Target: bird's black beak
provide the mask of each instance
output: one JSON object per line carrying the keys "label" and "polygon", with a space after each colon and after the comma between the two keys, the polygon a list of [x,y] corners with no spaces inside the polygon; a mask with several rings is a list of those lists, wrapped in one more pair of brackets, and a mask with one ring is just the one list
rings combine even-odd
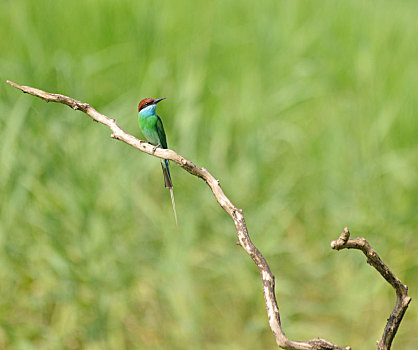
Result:
{"label": "bird's black beak", "polygon": [[159,98],[154,100],[154,104],[156,104],[165,99],[167,98]]}

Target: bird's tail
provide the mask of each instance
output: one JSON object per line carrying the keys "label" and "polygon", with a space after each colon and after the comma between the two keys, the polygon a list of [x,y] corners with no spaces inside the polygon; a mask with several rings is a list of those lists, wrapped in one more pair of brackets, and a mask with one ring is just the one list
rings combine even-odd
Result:
{"label": "bird's tail", "polygon": [[172,188],[173,186],[170,173],[168,161],[163,159],[161,159],[161,164],[164,177],[165,185],[166,188]]}
{"label": "bird's tail", "polygon": [[177,226],[178,224],[176,210],[174,197],[173,186],[171,178],[171,173],[170,175],[168,160],[164,160],[162,159],[161,161],[162,169],[164,177],[165,185],[166,188],[169,188],[174,214],[176,225]]}

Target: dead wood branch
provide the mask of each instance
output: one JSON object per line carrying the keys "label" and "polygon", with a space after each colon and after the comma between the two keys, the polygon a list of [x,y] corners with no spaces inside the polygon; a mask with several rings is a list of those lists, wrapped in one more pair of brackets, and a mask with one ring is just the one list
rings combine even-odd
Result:
{"label": "dead wood branch", "polygon": [[345,228],[338,239],[331,242],[331,247],[336,250],[347,249],[357,249],[362,251],[367,258],[367,263],[374,267],[395,290],[397,297],[396,305],[387,321],[382,337],[377,343],[378,347],[378,350],[389,350],[390,348],[399,326],[411,300],[411,299],[407,294],[408,290],[407,286],[403,284],[380,258],[376,252],[364,238],[349,239],[350,235],[348,228]]}
{"label": "dead wood branch", "polygon": [[[318,338],[306,341],[293,341],[287,338],[282,330],[279,311],[275,294],[275,279],[265,258],[250,239],[242,210],[235,207],[223,191],[218,180],[213,177],[205,168],[200,168],[193,163],[170,149],[157,148],[146,142],[138,139],[122,130],[113,118],[108,117],[100,113],[88,104],[60,94],[49,93],[32,87],[19,85],[10,81],[6,82],[24,92],[40,98],[48,102],[56,102],[64,104],[75,110],[79,110],[85,113],[94,120],[105,125],[110,128],[112,132],[111,137],[124,142],[147,154],[172,161],[191,174],[204,180],[210,188],[220,206],[230,215],[234,222],[239,242],[258,267],[262,279],[264,298],[270,327],[280,348],[291,350],[334,350],[350,350],[350,347],[340,347],[326,340]],[[398,298],[397,306],[392,314],[396,322],[388,331],[387,337],[390,345],[404,313],[410,300],[409,296],[401,298],[406,295],[406,288],[390,271],[380,260],[364,239],[357,245],[350,240],[346,239],[341,235],[340,239],[332,243],[333,249],[355,248],[363,250],[370,261],[374,261],[372,255],[368,256],[370,249],[381,263],[393,277],[386,277],[386,273],[376,267],[387,280],[393,285],[391,281],[396,281]],[[379,349],[389,349],[389,347],[379,347]]]}

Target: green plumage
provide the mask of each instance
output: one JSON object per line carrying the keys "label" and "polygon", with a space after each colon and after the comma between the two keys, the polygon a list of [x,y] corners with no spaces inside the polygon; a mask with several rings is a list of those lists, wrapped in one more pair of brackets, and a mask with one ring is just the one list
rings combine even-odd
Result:
{"label": "green plumage", "polygon": [[156,114],[150,115],[142,115],[139,112],[139,125],[142,132],[148,142],[155,146],[160,146],[165,149],[167,148],[167,144],[166,137],[162,122],[160,117]]}

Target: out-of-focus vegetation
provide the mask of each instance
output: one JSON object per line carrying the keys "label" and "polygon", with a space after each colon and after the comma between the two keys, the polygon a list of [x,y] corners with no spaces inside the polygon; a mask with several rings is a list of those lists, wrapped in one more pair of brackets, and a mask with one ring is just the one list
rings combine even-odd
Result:
{"label": "out-of-focus vegetation", "polygon": [[109,137],[110,131],[78,112],[25,95],[5,83],[6,79],[74,97],[113,117],[127,131],[139,137],[136,104],[144,97],[168,97],[158,108],[165,125],[169,146],[219,178],[228,197],[245,212],[250,235],[268,260],[277,279],[277,292],[284,330],[289,337],[302,340],[319,336],[356,349],[374,348],[396,299],[393,291],[357,251],[333,252],[329,244],[348,225],[354,236],[365,236],[385,261],[409,288],[413,300],[394,341],[394,349],[417,349],[418,258],[417,219],[418,2],[414,1],[247,1],[65,1],[1,1],[0,6],[0,349],[273,349],[277,347],[268,326],[258,270],[236,241],[233,223],[216,202],[205,184],[173,165],[172,170],[180,226],[175,228],[169,194],[164,188],[159,161]]}

